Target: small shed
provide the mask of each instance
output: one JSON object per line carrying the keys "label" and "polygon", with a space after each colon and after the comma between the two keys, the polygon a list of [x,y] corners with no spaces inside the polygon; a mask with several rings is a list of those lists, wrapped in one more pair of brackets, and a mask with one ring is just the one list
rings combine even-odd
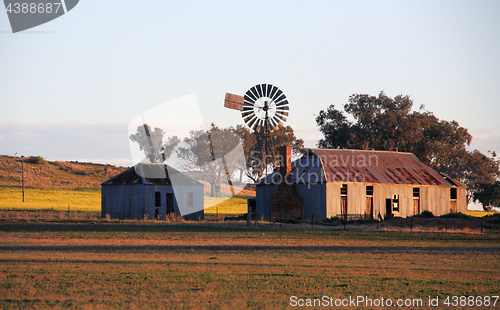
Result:
{"label": "small shed", "polygon": [[336,149],[308,149],[301,158],[291,163],[290,158],[290,149],[281,151],[283,163],[279,170],[260,180],[256,185],[256,216],[267,220],[282,219],[301,219],[340,217],[375,218],[406,217],[418,214],[425,210],[430,211],[437,216],[452,212],[465,213],[467,207],[466,186],[444,174],[438,172],[420,162],[414,154],[397,152]]}
{"label": "small shed", "polygon": [[109,179],[101,184],[102,192],[102,217],[109,215],[111,218],[122,219],[142,219],[146,218],[163,219],[168,215],[173,213],[186,219],[204,219],[204,199],[203,184],[171,167],[165,164],[140,163]]}

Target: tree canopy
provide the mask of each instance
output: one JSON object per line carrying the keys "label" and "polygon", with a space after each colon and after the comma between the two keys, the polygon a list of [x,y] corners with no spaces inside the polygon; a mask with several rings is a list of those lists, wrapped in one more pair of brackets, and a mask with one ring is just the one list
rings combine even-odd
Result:
{"label": "tree canopy", "polygon": [[348,103],[344,105],[344,111],[337,110],[334,105],[330,105],[327,110],[321,110],[316,118],[316,122],[324,137],[318,141],[318,148],[335,148],[411,152],[425,164],[467,185],[470,199],[474,192],[478,190],[479,184],[492,184],[500,175],[498,162],[493,153],[489,157],[476,150],[470,152],[466,150],[472,139],[467,129],[462,127],[455,121],[440,120],[430,112],[424,109],[423,104],[418,111],[412,111],[413,101],[409,96],[399,95],[393,98],[388,97],[384,92],[380,92],[378,96],[371,96],[367,94],[354,94],[349,97]]}
{"label": "tree canopy", "polygon": [[155,128],[153,131],[150,126],[146,124],[138,127],[136,133],[129,136],[129,139],[134,142],[138,143],[141,151],[143,151],[147,159],[152,163],[162,163],[168,159],[171,155],[176,147],[180,143],[180,139],[176,136],[169,137],[165,142],[164,139],[164,130],[160,128]]}
{"label": "tree canopy", "polygon": [[181,146],[176,149],[176,154],[182,161],[182,166],[186,171],[197,172],[201,180],[208,182],[211,187],[211,197],[222,197],[221,185],[224,180],[229,178],[229,182],[233,179],[233,175],[237,170],[241,168],[239,164],[244,155],[235,151],[240,142],[239,138],[234,132],[234,128],[220,128],[212,123],[208,131],[203,130],[191,131],[189,136],[182,139],[185,146]]}
{"label": "tree canopy", "polygon": [[479,184],[476,191],[473,195],[474,201],[477,201],[487,208],[494,207],[500,207],[500,180],[490,184],[484,183]]}

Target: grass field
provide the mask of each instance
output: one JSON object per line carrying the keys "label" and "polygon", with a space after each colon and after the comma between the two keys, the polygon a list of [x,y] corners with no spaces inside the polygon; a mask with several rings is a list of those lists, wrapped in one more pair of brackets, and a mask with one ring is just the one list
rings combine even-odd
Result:
{"label": "grass field", "polygon": [[229,199],[223,198],[205,197],[205,207],[212,206],[205,209],[205,214],[217,214],[215,213],[224,214],[230,214],[234,215],[239,214],[247,214],[247,201],[245,197],[236,196]]}
{"label": "grass field", "polygon": [[492,211],[474,211],[468,210],[466,213],[467,215],[477,217],[482,217],[491,215],[499,213],[500,212]]}
{"label": "grass field", "polygon": [[71,210],[78,211],[100,211],[101,205],[101,193],[100,189],[89,188],[77,190],[52,190],[25,188],[25,202],[22,201],[22,187],[0,187],[0,209],[7,210],[46,210],[63,211],[68,210],[68,204]]}
{"label": "grass field", "polygon": [[0,308],[93,308],[230,309],[283,309],[289,307],[291,295],[306,300],[327,296],[339,299],[360,296],[376,299],[422,299],[422,306],[427,306],[429,296],[439,298],[441,309],[446,296],[486,296],[499,295],[500,279],[500,235],[426,232],[350,231],[311,230],[291,225],[281,226],[269,224],[246,226],[242,223],[170,223],[121,221],[117,222],[55,222],[7,220],[0,221]]}

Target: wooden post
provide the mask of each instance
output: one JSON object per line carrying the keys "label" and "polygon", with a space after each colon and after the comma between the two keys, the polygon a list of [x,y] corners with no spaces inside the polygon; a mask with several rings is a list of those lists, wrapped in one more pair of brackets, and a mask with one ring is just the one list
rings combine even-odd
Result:
{"label": "wooden post", "polygon": [[251,226],[251,225],[252,209],[250,205],[249,205],[247,201],[247,226]]}
{"label": "wooden post", "polygon": [[410,229],[412,232],[413,224],[413,217],[412,215],[410,222]]}
{"label": "wooden post", "polygon": [[314,224],[314,214],[312,214],[311,217],[311,227],[313,230]]}
{"label": "wooden post", "polygon": [[481,233],[483,233],[483,229],[484,217],[481,217]]}
{"label": "wooden post", "polygon": [[68,222],[70,219],[70,206],[68,203]]}

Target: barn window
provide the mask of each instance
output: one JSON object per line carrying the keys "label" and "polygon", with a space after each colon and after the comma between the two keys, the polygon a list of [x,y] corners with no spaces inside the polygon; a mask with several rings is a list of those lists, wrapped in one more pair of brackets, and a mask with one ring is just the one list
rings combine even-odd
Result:
{"label": "barn window", "polygon": [[342,184],[340,188],[340,194],[343,196],[347,196],[347,184]]}
{"label": "barn window", "polygon": [[193,194],[192,192],[188,192],[187,195],[187,205],[190,209],[191,208],[194,206],[194,201]]}
{"label": "barn window", "polygon": [[451,188],[450,191],[450,199],[453,200],[457,200],[457,188]]}
{"label": "barn window", "polygon": [[392,200],[393,206],[393,211],[399,212],[399,195],[393,195],[393,202]]}
{"label": "barn window", "polygon": [[420,196],[420,188],[413,188],[413,197],[415,198],[419,198]]}
{"label": "barn window", "polygon": [[369,196],[373,196],[373,186],[366,186],[366,195]]}
{"label": "barn window", "polygon": [[155,206],[156,208],[160,208],[161,206],[161,193],[159,192],[155,192]]}

